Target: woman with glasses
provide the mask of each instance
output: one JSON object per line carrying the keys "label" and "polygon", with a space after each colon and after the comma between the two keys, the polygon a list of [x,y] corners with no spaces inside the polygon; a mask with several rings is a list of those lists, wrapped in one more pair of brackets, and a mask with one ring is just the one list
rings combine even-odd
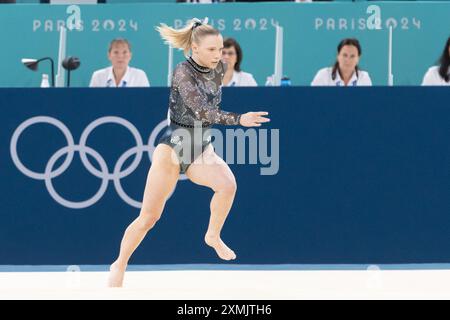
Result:
{"label": "woman with glasses", "polygon": [[224,39],[224,47],[222,51],[222,61],[227,65],[227,69],[224,76],[223,81],[223,86],[258,86],[252,74],[245,72],[241,70],[241,65],[243,57],[242,49],[239,44],[235,39],[231,38]]}

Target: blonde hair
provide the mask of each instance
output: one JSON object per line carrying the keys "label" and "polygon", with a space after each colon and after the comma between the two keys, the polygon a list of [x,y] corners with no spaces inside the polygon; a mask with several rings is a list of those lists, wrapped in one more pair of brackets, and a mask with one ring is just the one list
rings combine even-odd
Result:
{"label": "blonde hair", "polygon": [[190,50],[193,42],[198,44],[202,38],[208,35],[220,35],[219,31],[206,23],[203,23],[198,19],[195,18],[190,20],[183,28],[179,29],[175,29],[163,23],[155,28],[160,34],[162,39],[164,39],[166,44],[168,44],[175,48],[179,49],[184,51],[184,55],[188,56]]}

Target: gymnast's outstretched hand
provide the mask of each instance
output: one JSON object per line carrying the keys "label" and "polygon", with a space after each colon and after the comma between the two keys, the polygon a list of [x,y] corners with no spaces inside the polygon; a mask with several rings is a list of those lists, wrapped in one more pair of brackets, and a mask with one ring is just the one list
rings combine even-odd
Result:
{"label": "gymnast's outstretched hand", "polygon": [[245,127],[258,127],[262,125],[262,123],[265,123],[270,121],[270,119],[264,116],[268,115],[268,112],[259,111],[257,112],[249,112],[241,115],[240,122],[241,125]]}

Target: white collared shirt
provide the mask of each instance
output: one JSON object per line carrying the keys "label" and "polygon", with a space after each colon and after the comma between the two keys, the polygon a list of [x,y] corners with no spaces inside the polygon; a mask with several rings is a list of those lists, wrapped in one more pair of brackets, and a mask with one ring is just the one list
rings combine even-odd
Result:
{"label": "white collared shirt", "polygon": [[[439,73],[439,66],[432,66],[434,67],[430,67],[424,76],[422,83],[422,86],[450,86],[450,81],[446,82],[444,78],[443,79]],[[449,68],[449,72],[450,74],[450,70]]]}
{"label": "white collared shirt", "polygon": [[133,67],[128,67],[123,77],[118,85],[116,84],[113,72],[113,67],[111,66],[109,67],[95,71],[92,76],[89,87],[149,87],[150,85],[147,77],[144,71]]}
{"label": "white collared shirt", "polygon": [[191,3],[207,3],[220,2],[220,0],[187,0],[184,2]]}
{"label": "white collared shirt", "polygon": [[[334,80],[332,78],[332,67],[328,67],[322,69],[318,71],[311,84],[311,86],[345,86],[344,82],[341,78],[339,72],[336,72],[336,76]],[[347,85],[348,86],[373,86],[369,75],[367,71],[358,70],[358,77],[355,71]]]}
{"label": "white collared shirt", "polygon": [[239,72],[234,70],[233,73],[232,79],[230,81],[226,86],[228,87],[237,86],[245,86],[252,87],[257,86],[257,83],[254,78],[252,74],[245,72],[241,71]]}

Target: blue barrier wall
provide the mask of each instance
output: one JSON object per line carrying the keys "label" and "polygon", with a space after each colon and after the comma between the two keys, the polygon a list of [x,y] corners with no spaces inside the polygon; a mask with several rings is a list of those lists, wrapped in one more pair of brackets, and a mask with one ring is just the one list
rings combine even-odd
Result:
{"label": "blue barrier wall", "polygon": [[[79,6],[83,29],[69,32],[67,40],[67,54],[79,57],[82,66],[71,75],[72,86],[88,86],[91,75],[96,70],[108,66],[107,51],[109,42],[115,37],[125,37],[131,41],[133,52],[132,66],[143,69],[147,74],[152,86],[165,86],[167,82],[167,70],[168,50],[153,27],[163,22],[180,28],[188,18],[209,16],[211,24],[218,28],[224,36],[234,37],[241,43],[244,51],[243,70],[253,73],[259,85],[265,85],[266,77],[274,73],[275,23],[284,27],[284,72],[295,85],[309,85],[319,69],[334,64],[336,48],[340,40],[347,37],[356,37],[360,40],[363,50],[360,67],[369,72],[375,85],[386,85],[388,80],[388,26],[393,25],[393,72],[395,85],[419,85],[427,69],[436,63],[450,34],[450,2],[402,2],[314,3],[231,3],[208,5],[174,4],[120,4]],[[7,45],[0,55],[0,87],[38,87],[41,81],[41,74],[50,72],[47,62],[43,63],[38,73],[32,73],[20,63],[20,58],[58,57],[59,25],[65,25],[73,16],[73,11],[67,12],[67,6],[19,4],[0,6],[0,36]],[[368,29],[368,22],[373,21],[373,13],[367,13],[369,5],[378,5],[381,18],[381,30]],[[177,51],[174,55],[175,64],[185,58]]]}
{"label": "blue barrier wall", "polygon": [[[441,88],[316,88],[284,88],[224,89],[224,109],[240,112],[258,109],[269,110],[272,121],[264,129],[279,129],[279,169],[277,175],[259,175],[263,164],[231,165],[239,184],[236,199],[222,236],[236,250],[240,264],[282,264],[449,263],[450,205],[450,126],[450,92]],[[140,202],[150,161],[146,153],[133,169],[117,178],[116,184],[106,176],[103,180],[93,174],[103,158],[110,174],[120,159],[124,161],[121,172],[133,164],[134,156],[124,159],[123,153],[136,145],[135,139],[142,138],[144,145],[151,145],[162,127],[157,127],[165,118],[169,91],[164,88],[116,90],[112,89],[0,89],[0,101],[3,123],[0,127],[0,264],[108,264],[115,257],[124,230],[140,211],[133,206],[133,199]],[[133,264],[221,263],[212,250],[202,243],[208,221],[211,190],[180,180],[167,204],[163,217],[132,258]],[[87,170],[76,151],[72,161],[65,164],[65,154],[54,154],[68,144],[63,132],[77,145],[90,123],[105,116],[120,117],[127,127],[114,123],[100,125],[92,129],[85,142],[91,149],[88,159],[94,167]],[[49,124],[25,122],[37,116],[52,117],[63,130]],[[82,203],[82,209],[75,209],[60,199]],[[101,194],[89,204],[83,203],[97,194],[99,189]],[[17,150],[17,159],[13,160],[13,150]],[[129,128],[136,130],[134,138]],[[18,144],[11,143],[15,135]]]}

